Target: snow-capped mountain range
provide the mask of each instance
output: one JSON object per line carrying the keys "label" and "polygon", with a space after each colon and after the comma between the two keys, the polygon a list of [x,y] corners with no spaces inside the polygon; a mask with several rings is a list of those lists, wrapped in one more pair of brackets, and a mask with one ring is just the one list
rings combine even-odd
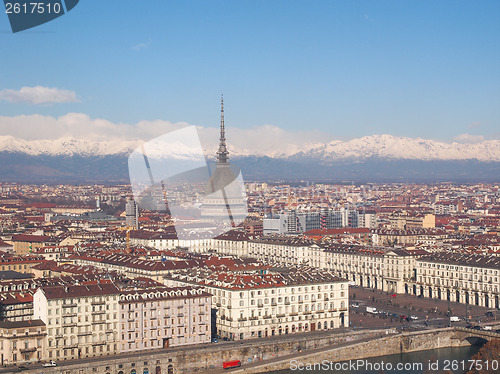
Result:
{"label": "snow-capped mountain range", "polygon": [[104,156],[129,153],[140,144],[139,141],[98,140],[84,139],[79,139],[71,137],[63,137],[56,139],[25,140],[9,136],[0,136],[0,152],[20,153],[32,156],[71,156],[75,155],[86,156]]}
{"label": "snow-capped mountain range", "polygon": [[[282,152],[278,149],[268,152],[257,149],[251,151],[248,147],[229,144],[230,157],[245,157],[252,156],[299,161],[304,159],[319,161],[326,164],[330,161],[378,159],[426,160],[476,160],[486,162],[491,161],[500,162],[500,140],[489,140],[471,144],[467,144],[454,142],[450,143],[418,138],[398,137],[390,135],[372,135],[346,141],[336,140],[323,144],[315,144],[297,152],[292,151]],[[0,152],[23,154],[31,156],[64,156],[101,157],[115,155],[128,155],[141,144],[141,140],[124,140],[120,139],[102,140],[80,139],[69,137],[64,137],[56,139],[25,140],[9,136],[0,136]],[[215,149],[206,149],[205,154],[210,155],[215,154]]]}
{"label": "snow-capped mountain range", "polygon": [[301,153],[310,157],[326,161],[330,160],[349,159],[363,159],[372,158],[395,159],[426,160],[465,160],[476,159],[482,161],[500,161],[500,140],[491,140],[473,144],[466,144],[454,142],[448,143],[425,139],[417,138],[398,137],[390,135],[372,135],[345,141],[336,140]]}

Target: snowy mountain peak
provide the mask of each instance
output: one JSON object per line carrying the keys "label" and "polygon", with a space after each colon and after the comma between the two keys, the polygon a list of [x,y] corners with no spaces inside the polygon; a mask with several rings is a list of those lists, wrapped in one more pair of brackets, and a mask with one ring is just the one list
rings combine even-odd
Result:
{"label": "snowy mountain peak", "polygon": [[[265,156],[278,159],[311,159],[323,162],[358,159],[362,160],[374,158],[387,159],[430,160],[469,160],[476,159],[480,161],[500,161],[500,140],[483,141],[475,144],[451,143],[419,138],[400,137],[385,134],[360,137],[346,141],[336,140],[323,144],[311,144],[304,149],[292,143],[284,149],[257,149],[230,147],[230,157],[247,156]],[[110,140],[63,137],[57,139],[25,140],[9,136],[0,136],[0,152],[19,153],[35,156],[95,156],[124,155],[129,154],[141,144],[141,140],[108,139]],[[205,155],[212,156],[216,150],[205,150]]]}

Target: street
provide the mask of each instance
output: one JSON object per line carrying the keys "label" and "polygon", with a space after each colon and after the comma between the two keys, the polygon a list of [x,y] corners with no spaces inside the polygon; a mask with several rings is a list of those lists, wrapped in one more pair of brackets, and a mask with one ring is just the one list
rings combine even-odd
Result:
{"label": "street", "polygon": [[[357,287],[350,287],[350,328],[377,328],[392,327],[409,328],[413,327],[418,328],[427,327],[426,320],[429,327],[445,327],[449,325],[450,321],[448,314],[448,308],[450,308],[451,314],[460,318],[460,322],[452,322],[453,326],[466,326],[465,318],[467,314],[469,323],[490,323],[495,321],[495,312],[493,317],[487,317],[485,313],[493,309],[470,305],[459,304],[442,300],[419,297],[412,295],[387,293],[382,291],[365,289]],[[387,315],[366,313],[366,307],[374,307],[379,312],[386,312]],[[412,315],[417,316],[417,320],[409,322],[400,316],[408,317]]]}

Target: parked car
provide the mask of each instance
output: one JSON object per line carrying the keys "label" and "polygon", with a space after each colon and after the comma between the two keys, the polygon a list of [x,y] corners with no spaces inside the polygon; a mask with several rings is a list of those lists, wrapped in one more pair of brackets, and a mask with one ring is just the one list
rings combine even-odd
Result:
{"label": "parked car", "polygon": [[27,367],[23,365],[19,366],[18,367],[18,371],[23,371],[28,370],[28,367]]}
{"label": "parked car", "polygon": [[450,322],[459,322],[460,320],[461,319],[457,316],[450,316]]}
{"label": "parked car", "polygon": [[490,326],[484,326],[483,325],[482,330],[487,331],[492,331],[492,327]]}
{"label": "parked car", "polygon": [[47,367],[53,367],[57,366],[56,362],[52,360],[48,362],[43,364],[42,366]]}
{"label": "parked car", "polygon": [[491,311],[487,311],[485,314],[486,317],[494,317],[494,313]]}
{"label": "parked car", "polygon": [[218,343],[218,339],[214,338],[212,338],[211,341],[213,343]]}
{"label": "parked car", "polygon": [[418,320],[418,316],[414,315],[411,315],[410,318],[411,321]]}

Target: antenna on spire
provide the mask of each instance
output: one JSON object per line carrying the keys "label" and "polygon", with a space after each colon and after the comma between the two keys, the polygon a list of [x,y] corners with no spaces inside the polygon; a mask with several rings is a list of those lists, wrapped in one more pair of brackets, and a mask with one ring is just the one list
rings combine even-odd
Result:
{"label": "antenna on spire", "polygon": [[217,163],[220,164],[226,164],[228,160],[228,153],[226,144],[224,119],[224,108],[223,95],[221,95],[221,115],[220,136],[220,142],[219,147],[217,153]]}
{"label": "antenna on spire", "polygon": [[225,134],[224,117],[224,108],[223,93],[221,96],[221,127],[220,131],[221,131],[220,138],[221,142],[223,139],[225,142]]}

